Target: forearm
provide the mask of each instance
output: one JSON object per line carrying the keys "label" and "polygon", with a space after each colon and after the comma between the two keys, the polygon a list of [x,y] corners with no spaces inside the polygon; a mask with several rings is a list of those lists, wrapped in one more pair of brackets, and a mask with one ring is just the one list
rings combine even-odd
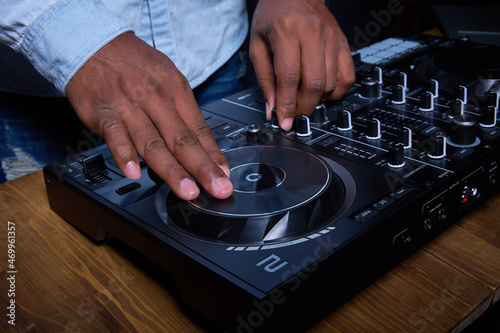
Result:
{"label": "forearm", "polygon": [[73,76],[93,54],[115,37],[131,29],[106,9],[100,1],[87,0],[83,1],[57,0],[47,1],[16,1],[0,0],[0,8],[5,15],[0,20],[0,42],[8,45],[28,58],[37,70],[57,87],[61,92],[65,93],[66,85]]}

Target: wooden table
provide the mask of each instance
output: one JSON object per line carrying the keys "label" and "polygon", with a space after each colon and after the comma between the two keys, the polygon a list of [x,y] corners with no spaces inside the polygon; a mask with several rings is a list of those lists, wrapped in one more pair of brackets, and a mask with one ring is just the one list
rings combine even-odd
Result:
{"label": "wooden table", "polygon": [[[2,313],[0,321],[0,331],[25,332],[203,332],[202,328],[181,310],[173,295],[164,275],[145,259],[119,243],[103,246],[96,245],[50,210],[41,172],[36,173],[0,185],[0,277]],[[439,237],[385,275],[310,330],[310,332],[426,332],[460,331],[475,320],[500,298],[500,194],[488,201]],[[8,255],[9,240],[15,239],[15,266],[9,268]],[[15,299],[15,326],[8,324],[10,310],[5,308]],[[15,227],[15,238],[7,234],[9,225]]]}

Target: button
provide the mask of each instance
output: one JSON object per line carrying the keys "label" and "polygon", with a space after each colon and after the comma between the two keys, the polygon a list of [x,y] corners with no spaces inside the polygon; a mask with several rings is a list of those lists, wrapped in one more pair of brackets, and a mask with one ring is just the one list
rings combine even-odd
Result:
{"label": "button", "polygon": [[227,124],[220,128],[215,131],[216,134],[221,135],[225,134],[237,128],[237,126],[233,124]]}
{"label": "button", "polygon": [[452,158],[459,160],[462,160],[473,154],[473,149],[471,148],[463,148],[456,152],[452,155]]}
{"label": "button", "polygon": [[133,191],[141,187],[141,184],[137,182],[133,182],[133,183],[128,184],[119,188],[115,190],[116,193],[121,196]]}
{"label": "button", "polygon": [[232,140],[236,140],[240,138],[241,138],[241,134],[239,133],[234,133],[228,136],[228,138]]}
{"label": "button", "polygon": [[490,142],[495,140],[499,138],[500,136],[500,130],[496,128],[492,129],[485,129],[483,132],[483,136],[481,137],[485,140]]}
{"label": "button", "polygon": [[227,122],[223,120],[216,118],[212,117],[207,120],[206,121],[208,125],[211,129],[215,129],[216,128],[224,125],[228,123]]}
{"label": "button", "polygon": [[364,223],[369,219],[372,217],[378,212],[371,208],[367,208],[361,212],[354,217],[354,220],[357,222]]}
{"label": "button", "polygon": [[372,207],[377,210],[382,210],[386,208],[395,202],[396,201],[388,197],[385,197],[373,205]]}
{"label": "button", "polygon": [[333,145],[337,145],[340,141],[340,139],[336,137],[332,136],[331,136],[317,143],[317,147],[318,146],[322,148],[325,148]]}
{"label": "button", "polygon": [[402,198],[409,194],[414,189],[406,187],[402,187],[396,191],[392,193],[391,193],[390,197],[397,200]]}

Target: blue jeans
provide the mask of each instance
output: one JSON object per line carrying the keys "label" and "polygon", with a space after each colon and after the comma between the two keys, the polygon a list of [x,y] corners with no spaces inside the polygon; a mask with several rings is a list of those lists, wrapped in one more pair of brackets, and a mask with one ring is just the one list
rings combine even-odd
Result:
{"label": "blue jeans", "polygon": [[[36,97],[0,92],[0,183],[33,172],[54,161],[63,159],[74,153],[79,152],[103,141],[84,127],[78,119],[66,98],[50,97]],[[195,96],[199,105],[204,105],[241,90],[246,68],[246,54],[240,50],[229,61],[200,86],[194,89]]]}

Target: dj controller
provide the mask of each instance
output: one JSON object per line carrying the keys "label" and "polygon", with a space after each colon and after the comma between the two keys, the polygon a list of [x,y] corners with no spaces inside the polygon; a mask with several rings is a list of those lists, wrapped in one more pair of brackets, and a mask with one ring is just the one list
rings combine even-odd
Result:
{"label": "dj controller", "polygon": [[115,236],[164,269],[172,276],[183,302],[224,330],[238,332],[283,331],[303,331],[328,314],[498,191],[497,170],[500,160],[500,129],[497,124],[500,83],[500,48],[469,42],[467,38],[451,40],[419,35],[401,35],[372,45],[353,53],[358,81],[341,100],[321,102],[310,116],[298,116],[291,131],[282,131],[274,120],[266,121],[264,99],[257,88],[248,89],[203,107],[202,112],[229,164],[234,191],[230,198],[223,200],[214,199],[204,192],[195,200],[185,201],[178,199],[145,162],[141,162],[142,176],[137,180],[128,179],[121,173],[104,145],[44,167],[48,198],[54,211],[98,243]]}

